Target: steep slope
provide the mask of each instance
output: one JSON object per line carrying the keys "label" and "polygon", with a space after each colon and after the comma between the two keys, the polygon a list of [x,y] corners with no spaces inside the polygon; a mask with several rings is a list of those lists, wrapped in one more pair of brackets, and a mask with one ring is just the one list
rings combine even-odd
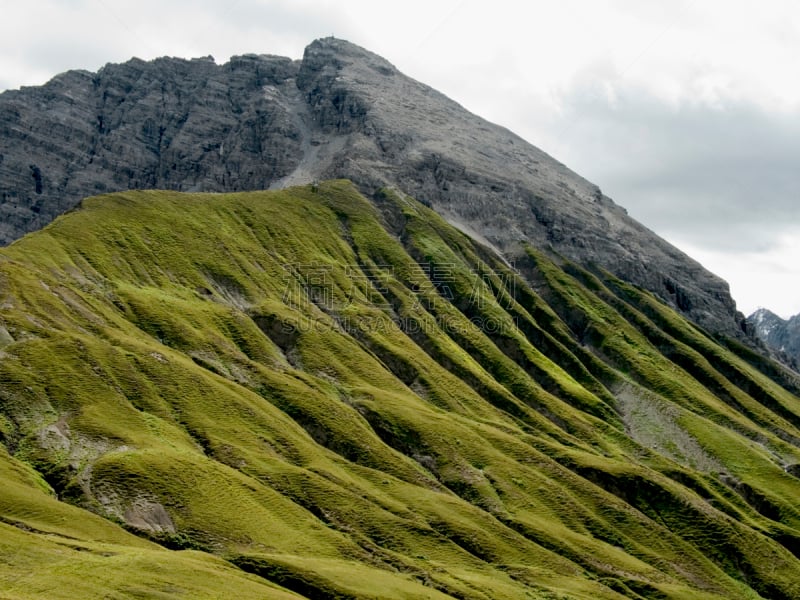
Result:
{"label": "steep slope", "polygon": [[756,336],[760,339],[770,348],[786,357],[786,362],[793,365],[797,371],[800,362],[800,314],[790,317],[787,321],[767,309],[760,308],[747,318],[748,325],[752,327]]}
{"label": "steep slope", "polygon": [[797,598],[800,594],[800,402],[798,382],[777,368],[769,380],[765,360],[733,342],[724,348],[654,296],[607,273],[593,274],[568,261],[555,261],[528,245],[516,270],[408,196],[384,190],[368,200],[345,180],[279,191],[222,195],[134,192],[98,197],[0,252],[0,468],[8,485],[0,487],[0,595],[12,598],[186,596],[284,597],[335,598]]}
{"label": "steep slope", "polygon": [[632,219],[597,188],[521,138],[470,113],[438,92],[401,74],[389,62],[353,44],[331,38],[312,42],[301,61],[269,56],[240,56],[219,67],[210,60],[161,59],[148,63],[135,59],[122,65],[108,65],[96,74],[76,71],[59,76],[45,86],[0,94],[0,244],[40,227],[87,196],[108,191],[148,188],[200,191],[255,190],[339,177],[351,178],[367,195],[389,185],[409,193],[454,223],[497,246],[513,261],[524,256],[524,244],[554,251],[586,267],[595,265],[652,291],[704,327],[729,336],[741,336],[742,316],[737,314],[726,283]]}

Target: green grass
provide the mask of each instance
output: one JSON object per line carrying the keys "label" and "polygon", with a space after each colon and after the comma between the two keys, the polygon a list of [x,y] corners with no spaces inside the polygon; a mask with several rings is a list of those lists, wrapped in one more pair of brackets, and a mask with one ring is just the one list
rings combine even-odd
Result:
{"label": "green grass", "polygon": [[653,297],[601,273],[595,276],[531,250],[517,273],[423,206],[397,192],[383,191],[371,203],[346,181],[275,192],[217,195],[135,192],[99,197],[0,252],[0,372],[0,596],[15,598],[86,597],[553,598],[795,598],[800,588],[800,518],[796,506],[800,483],[783,468],[800,461],[800,399],[761,369],[710,338]]}

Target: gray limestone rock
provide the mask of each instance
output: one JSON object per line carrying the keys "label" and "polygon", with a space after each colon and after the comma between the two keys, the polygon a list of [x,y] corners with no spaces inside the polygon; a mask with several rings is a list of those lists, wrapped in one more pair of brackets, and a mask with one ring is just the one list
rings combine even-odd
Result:
{"label": "gray limestone rock", "polygon": [[597,187],[510,131],[481,119],[434,90],[402,74],[386,60],[345,41],[329,38],[310,43],[301,61],[262,55],[237,56],[221,66],[208,59],[185,60],[169,58],[108,65],[95,74],[79,71],[64,73],[45,85],[0,94],[0,244],[41,227],[91,194],[134,188],[163,188],[190,191],[226,191],[274,188],[332,177],[348,177],[369,194],[384,186],[392,186],[430,205],[454,224],[503,252],[512,262],[526,243],[589,267],[605,269],[626,280],[649,289],[714,333],[743,336],[743,317],[735,309],[727,284],[633,219]]}
{"label": "gray limestone rock", "polygon": [[25,233],[40,228],[87,196],[126,189],[156,188],[192,191],[226,191],[263,188],[295,168],[300,159],[300,136],[291,113],[277,91],[298,69],[288,58],[243,55],[220,67],[207,60],[159,59],[148,63],[137,59],[118,65],[108,65],[95,74],[75,70],[58,76],[45,85],[0,94],[0,243],[6,244]]}

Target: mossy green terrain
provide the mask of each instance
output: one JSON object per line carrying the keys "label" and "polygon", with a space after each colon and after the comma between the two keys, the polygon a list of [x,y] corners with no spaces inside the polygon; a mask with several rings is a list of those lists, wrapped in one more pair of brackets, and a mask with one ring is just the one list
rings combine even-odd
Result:
{"label": "mossy green terrain", "polygon": [[529,247],[514,269],[412,199],[388,190],[367,200],[346,180],[273,192],[215,195],[131,192],[87,199],[80,208],[0,253],[0,598],[580,598],[791,599],[800,597],[800,401],[795,377],[731,340],[714,340],[653,296],[601,272],[589,272]]}

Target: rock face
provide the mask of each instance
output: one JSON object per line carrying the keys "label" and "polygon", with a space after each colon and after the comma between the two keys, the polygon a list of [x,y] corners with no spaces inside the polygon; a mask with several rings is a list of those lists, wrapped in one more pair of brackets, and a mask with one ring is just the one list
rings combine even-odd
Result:
{"label": "rock face", "polygon": [[62,74],[45,85],[0,94],[0,243],[5,244],[44,225],[91,194],[135,188],[156,188],[189,191],[229,191],[273,188],[335,177],[350,178],[367,194],[389,185],[430,205],[457,226],[499,249],[511,261],[523,257],[526,243],[592,268],[601,268],[652,291],[714,333],[742,335],[743,316],[737,312],[726,283],[634,220],[595,186],[523,139],[474,115],[436,91],[399,73],[389,62],[349,42],[328,38],[309,45],[301,62],[273,56],[240,56],[221,66],[208,59],[185,60],[166,58],[146,62],[136,59],[92,73],[77,71]]}
{"label": "rock face", "polygon": [[221,67],[208,60],[160,59],[149,63],[134,59],[122,65],[109,65],[96,74],[76,70],[58,76],[44,86],[6,92],[0,98],[0,242],[6,244],[25,233],[42,227],[56,216],[77,204],[84,197],[113,190],[152,188],[219,191],[263,188],[295,167],[299,160],[301,137],[288,106],[271,98],[265,90],[277,83],[284,83],[298,69],[290,59],[269,57],[239,57]]}
{"label": "rock face", "polygon": [[764,342],[768,347],[776,352],[784,355],[782,358],[797,369],[800,364],[800,313],[786,320],[764,308],[760,308],[747,318],[747,323],[753,330],[756,336]]}

